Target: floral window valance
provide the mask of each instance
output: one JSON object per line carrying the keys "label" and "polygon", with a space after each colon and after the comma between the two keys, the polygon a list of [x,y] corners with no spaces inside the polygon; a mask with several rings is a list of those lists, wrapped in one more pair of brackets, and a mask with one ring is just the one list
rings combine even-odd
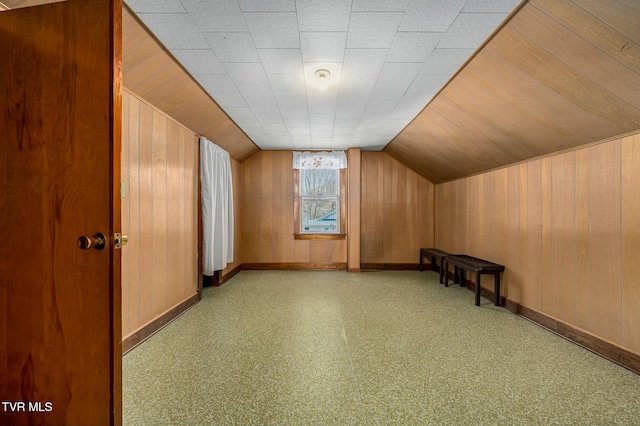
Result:
{"label": "floral window valance", "polygon": [[293,169],[343,169],[347,168],[347,159],[344,151],[318,152],[303,152],[293,151]]}

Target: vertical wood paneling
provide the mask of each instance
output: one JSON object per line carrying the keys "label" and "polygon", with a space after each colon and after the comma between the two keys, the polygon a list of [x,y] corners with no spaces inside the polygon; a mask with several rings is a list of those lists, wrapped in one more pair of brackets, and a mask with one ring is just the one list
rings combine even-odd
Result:
{"label": "vertical wood paneling", "polygon": [[466,195],[466,208],[460,207],[460,211],[464,212],[466,216],[465,223],[465,227],[464,242],[462,252],[475,256],[480,257],[481,250],[480,235],[480,221],[482,213],[480,209],[480,194],[481,176],[477,175],[464,180],[467,182]]}
{"label": "vertical wood paneling", "polygon": [[524,285],[522,289],[522,303],[537,310],[541,310],[541,293],[542,237],[541,233],[542,225],[542,194],[541,163],[539,159],[531,162],[527,163],[526,198],[526,209],[527,221],[525,246],[526,250],[523,254]]}
{"label": "vertical wood paneling", "polygon": [[180,224],[180,218],[182,207],[180,203],[180,192],[181,167],[180,169],[181,132],[182,128],[178,124],[170,119],[167,124],[166,169],[166,229],[165,233],[166,237],[166,297],[167,301],[177,300],[181,300],[181,285],[182,277],[180,271],[180,264],[184,261],[181,257],[180,248],[181,233]]}
{"label": "vertical wood paneling", "polygon": [[589,261],[589,149],[583,149],[576,151],[576,203],[575,230],[576,252],[576,277],[575,281],[576,291],[576,325],[584,329],[588,329],[589,325],[589,287],[588,283]]}
{"label": "vertical wood paneling", "polygon": [[153,113],[152,138],[152,184],[151,188],[153,212],[152,217],[152,246],[153,266],[152,270],[153,302],[152,313],[155,318],[163,312],[166,305],[167,287],[167,150],[167,119],[165,115],[154,109]]}
{"label": "vertical wood paneling", "polygon": [[551,157],[551,225],[550,229],[551,245],[550,253],[551,260],[550,279],[543,281],[543,304],[547,313],[566,322],[575,322],[576,316],[576,284],[575,277],[576,257],[575,234],[575,203],[575,178],[576,174],[575,157],[575,151]]}
{"label": "vertical wood paneling", "polygon": [[551,157],[547,157],[540,160],[541,178],[541,183],[540,187],[541,195],[541,227],[540,234],[541,238],[540,265],[540,302],[541,310],[546,313],[553,303],[553,296],[549,291],[551,286],[552,260],[551,256],[552,250],[552,242],[551,227],[552,223],[551,212]]}
{"label": "vertical wood paneling", "polygon": [[639,283],[640,277],[640,226],[640,177],[640,134],[625,139],[622,143],[622,257],[623,261],[622,292],[622,344],[634,351],[640,353],[640,332],[638,328],[640,321],[640,287]]}
{"label": "vertical wood paneling", "polygon": [[507,219],[506,244],[507,254],[504,265],[507,267],[504,274],[505,282],[509,284],[504,286],[503,296],[513,301],[519,302],[521,298],[521,291],[523,276],[521,262],[521,251],[522,247],[521,242],[523,233],[521,223],[520,166],[512,166],[507,169],[507,177],[508,181],[507,188]]}
{"label": "vertical wood paneling", "polygon": [[375,152],[362,152],[361,235],[361,263],[418,263],[419,248],[434,246],[433,228],[434,220],[433,206],[434,188],[432,184],[385,153]]}
{"label": "vertical wood paneling", "polygon": [[138,326],[142,326],[154,318],[152,301],[154,296],[153,279],[153,220],[152,163],[153,159],[152,152],[152,140],[153,110],[147,103],[139,102],[139,190],[139,241],[138,245],[139,253],[139,295],[140,299],[139,310],[139,322]]}
{"label": "vertical wood paneling", "polygon": [[[127,201],[129,222],[126,228],[123,223],[122,232],[129,237],[129,241],[123,250],[127,255],[122,262],[129,261],[128,287],[129,301],[129,324],[128,328],[123,327],[123,337],[127,335],[129,331],[137,329],[140,325],[139,295],[140,285],[140,269],[141,265],[140,250],[140,160],[139,156],[140,134],[140,122],[139,118],[140,103],[137,98],[130,96],[127,92],[123,92],[123,101],[127,98],[129,105],[129,117],[123,117],[123,121],[129,121],[128,145],[129,149],[129,168],[122,168],[123,174],[128,174],[128,184],[125,188],[125,197]],[[127,212],[123,210],[123,217]]]}
{"label": "vertical wood paneling", "polygon": [[197,167],[197,136],[125,90],[123,94],[123,105],[127,106],[123,111],[123,140],[126,140],[122,167],[125,196],[122,203],[122,216],[127,218],[122,224],[122,232],[129,236],[129,242],[122,250],[123,270],[129,271],[122,279],[123,289],[128,295],[128,305],[123,305],[123,337],[126,338],[172,308],[195,294],[197,283],[197,190],[198,186]]}
{"label": "vertical wood paneling", "polygon": [[[636,332],[640,319],[640,288],[637,284],[640,271],[638,256],[640,249],[640,220],[638,216],[640,193],[640,134],[560,154],[436,186],[436,225],[444,228],[437,231],[436,246],[448,251],[456,251],[457,225],[471,227],[464,232],[466,237],[479,233],[480,244],[467,243],[462,251],[504,264],[504,295],[510,300],[635,352],[640,352],[640,335]],[[453,213],[464,205],[468,211],[461,222]],[[477,202],[479,209],[473,218],[472,208]]]}
{"label": "vertical wood paneling", "polygon": [[620,141],[597,145],[589,148],[589,265],[588,270],[589,296],[589,331],[608,340],[618,343],[621,341],[621,215],[621,174]]}

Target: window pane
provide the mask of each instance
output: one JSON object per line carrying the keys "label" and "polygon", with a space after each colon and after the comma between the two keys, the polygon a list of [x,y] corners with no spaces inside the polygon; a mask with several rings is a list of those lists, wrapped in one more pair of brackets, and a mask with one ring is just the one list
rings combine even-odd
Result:
{"label": "window pane", "polygon": [[309,170],[300,170],[301,182],[300,181],[301,195],[304,196],[311,196],[315,197],[330,196],[339,196],[339,170],[323,169],[311,169]]}
{"label": "window pane", "polygon": [[332,200],[302,200],[301,205],[302,215],[302,232],[338,232],[338,226],[337,213],[338,203],[336,198]]}

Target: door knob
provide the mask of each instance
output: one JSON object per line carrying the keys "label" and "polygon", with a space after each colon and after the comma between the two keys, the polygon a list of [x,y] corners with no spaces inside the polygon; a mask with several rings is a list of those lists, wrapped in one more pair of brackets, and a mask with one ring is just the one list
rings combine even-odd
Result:
{"label": "door knob", "polygon": [[82,236],[78,238],[77,242],[79,248],[83,250],[87,250],[91,248],[96,248],[94,249],[101,250],[105,248],[106,242],[106,237],[101,233],[97,233],[92,237],[86,236]]}

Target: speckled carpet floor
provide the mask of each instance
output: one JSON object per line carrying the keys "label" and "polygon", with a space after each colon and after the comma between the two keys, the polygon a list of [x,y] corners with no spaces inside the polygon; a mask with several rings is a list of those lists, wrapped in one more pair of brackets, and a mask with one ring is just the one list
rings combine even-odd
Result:
{"label": "speckled carpet floor", "polygon": [[339,271],[315,272],[293,271],[243,271],[221,287],[205,289],[202,301],[123,358],[123,408],[125,425],[504,425],[640,425],[640,377],[483,299],[481,307],[474,307],[473,293],[458,286],[443,287],[434,272],[369,272],[355,275]]}

